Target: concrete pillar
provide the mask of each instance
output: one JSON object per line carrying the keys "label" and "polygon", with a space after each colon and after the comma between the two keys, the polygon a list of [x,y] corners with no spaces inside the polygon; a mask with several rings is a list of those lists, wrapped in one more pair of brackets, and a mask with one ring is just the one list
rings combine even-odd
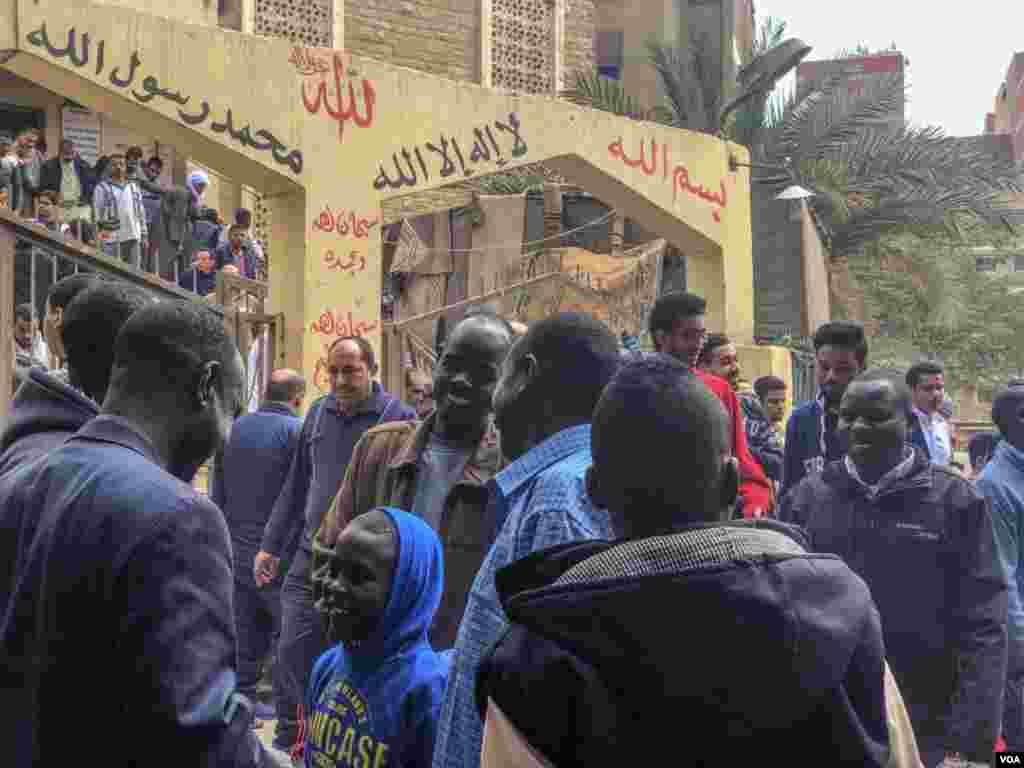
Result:
{"label": "concrete pillar", "polygon": [[[316,361],[306,328],[306,236],[304,192],[297,192],[265,198],[269,210],[271,225],[270,239],[273,244],[272,265],[269,271],[269,312],[285,314],[284,344],[274,363],[275,367],[287,366],[303,372],[309,382],[314,374]],[[307,386],[308,402],[317,396],[315,387]],[[313,359],[313,368],[304,363],[309,359]]]}

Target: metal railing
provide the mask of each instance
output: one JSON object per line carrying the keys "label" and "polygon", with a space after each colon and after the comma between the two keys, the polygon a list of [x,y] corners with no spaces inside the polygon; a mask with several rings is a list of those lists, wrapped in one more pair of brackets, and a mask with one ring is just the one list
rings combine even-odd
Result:
{"label": "metal railing", "polygon": [[[77,272],[94,272],[140,286],[157,297],[198,301],[198,296],[155,274],[143,271],[107,255],[75,239],[72,234],[65,235],[19,217],[7,210],[0,208],[0,402],[6,410],[13,382],[14,350],[13,328],[15,306],[27,303],[32,305],[36,318],[42,318],[49,289],[57,281]],[[212,305],[214,310],[223,315],[222,307]]]}

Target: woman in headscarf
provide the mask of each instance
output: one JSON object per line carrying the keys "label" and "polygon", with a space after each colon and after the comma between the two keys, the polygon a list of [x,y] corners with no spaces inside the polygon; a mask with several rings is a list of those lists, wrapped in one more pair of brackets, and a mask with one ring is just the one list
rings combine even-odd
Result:
{"label": "woman in headscarf", "polygon": [[186,183],[192,197],[192,204],[197,210],[197,214],[203,196],[206,190],[209,186],[209,177],[204,171],[198,170],[194,170],[188,175]]}

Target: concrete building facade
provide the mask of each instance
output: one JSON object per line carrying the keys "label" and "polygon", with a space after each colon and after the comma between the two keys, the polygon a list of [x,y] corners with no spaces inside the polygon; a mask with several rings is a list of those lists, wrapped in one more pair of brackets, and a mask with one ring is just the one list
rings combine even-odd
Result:
{"label": "concrete building facade", "polygon": [[3,0],[0,4],[0,69],[173,147],[192,162],[219,169],[223,176],[261,191],[271,214],[270,311],[284,313],[283,357],[275,362],[313,373],[322,366],[325,348],[340,335],[358,334],[381,346],[382,210],[398,198],[426,194],[461,180],[539,163],[549,167],[688,254],[690,286],[709,299],[709,324],[746,343],[753,337],[753,319],[749,173],[742,166],[732,171],[729,161],[750,162],[747,150],[712,137],[582,109],[549,95],[522,95],[452,80],[331,49],[298,47],[288,42],[81,0]]}

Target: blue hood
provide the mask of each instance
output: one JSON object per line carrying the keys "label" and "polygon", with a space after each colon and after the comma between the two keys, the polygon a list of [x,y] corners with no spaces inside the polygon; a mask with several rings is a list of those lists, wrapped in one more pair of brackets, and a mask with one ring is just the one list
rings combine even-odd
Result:
{"label": "blue hood", "polygon": [[431,527],[417,517],[395,508],[382,506],[381,510],[387,515],[395,532],[397,553],[391,588],[386,608],[379,624],[370,637],[356,649],[344,649],[356,667],[365,666],[407,651],[417,646],[428,643],[427,634],[442,597],[444,577],[442,548],[438,537]]}
{"label": "blue hood", "polygon": [[12,402],[0,440],[0,473],[44,455],[61,444],[98,413],[98,406],[82,394],[41,369],[33,368],[26,372]]}

